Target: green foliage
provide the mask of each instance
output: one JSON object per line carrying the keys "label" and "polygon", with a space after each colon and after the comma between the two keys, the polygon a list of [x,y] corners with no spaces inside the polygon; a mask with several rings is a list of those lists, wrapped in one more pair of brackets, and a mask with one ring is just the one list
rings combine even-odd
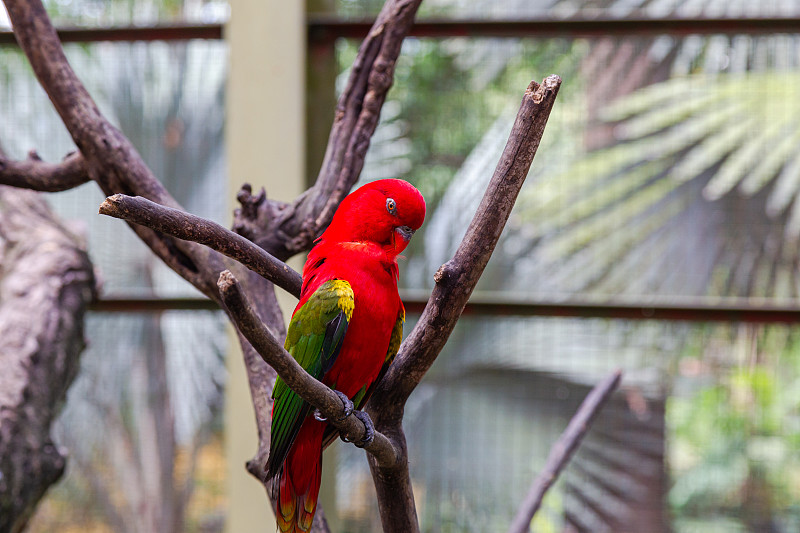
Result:
{"label": "green foliage", "polygon": [[[420,188],[431,211],[435,208],[444,192],[468,156],[498,117],[514,112],[524,90],[532,79],[539,81],[554,70],[565,76],[577,71],[580,54],[584,49],[581,45],[560,40],[532,41],[451,38],[444,40],[422,39],[408,39],[396,67],[394,86],[389,95],[364,173],[367,179],[403,175]],[[393,167],[381,158],[381,140],[392,143],[407,142],[409,147],[402,154],[406,164]],[[357,42],[343,41],[338,44],[337,52],[340,65],[351,65],[357,51]],[[381,129],[394,128],[395,134],[388,137],[382,136]],[[563,92],[567,94],[577,91],[577,84],[573,84]],[[379,165],[387,174],[375,174],[374,169]],[[349,72],[344,70],[340,86]]]}
{"label": "green foliage", "polygon": [[[670,459],[675,481],[669,493],[669,502],[676,517],[676,530],[680,532],[717,530],[723,523],[731,531],[752,531],[755,524],[775,524],[779,531],[794,531],[800,521],[800,489],[797,482],[800,477],[800,457],[795,453],[800,442],[800,376],[800,339],[787,328],[774,326],[756,331],[743,331],[733,334],[726,328],[716,328],[698,344],[705,346],[705,353],[699,355],[700,359],[688,358],[683,361],[684,368],[702,369],[700,377],[712,380],[711,384],[689,395],[674,395],[668,399],[668,423],[671,429]],[[729,353],[716,351],[724,343],[729,346]],[[736,359],[740,361],[727,368],[727,362]]]}

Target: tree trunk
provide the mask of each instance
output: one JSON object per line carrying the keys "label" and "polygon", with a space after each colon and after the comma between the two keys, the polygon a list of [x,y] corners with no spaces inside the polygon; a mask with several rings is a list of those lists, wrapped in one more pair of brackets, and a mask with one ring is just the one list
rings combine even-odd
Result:
{"label": "tree trunk", "polygon": [[57,448],[50,437],[50,427],[65,399],[66,393],[78,370],[80,355],[85,345],[83,334],[84,315],[87,305],[95,296],[95,279],[83,240],[64,227],[55,217],[39,193],[0,186],[0,368],[0,515],[0,532],[17,532],[23,529],[46,490],[61,477],[65,466],[64,451]]}

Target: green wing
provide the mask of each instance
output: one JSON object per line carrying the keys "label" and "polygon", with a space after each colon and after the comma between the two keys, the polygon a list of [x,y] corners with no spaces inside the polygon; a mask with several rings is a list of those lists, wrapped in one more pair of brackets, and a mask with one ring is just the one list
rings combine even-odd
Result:
{"label": "green wing", "polygon": [[[364,406],[371,395],[376,385],[381,381],[397,354],[402,341],[403,328],[405,317],[405,312],[402,303],[396,321],[391,334],[390,341],[385,360],[377,377],[373,383],[368,387],[362,388],[352,399],[355,408],[360,410]],[[334,427],[329,425],[326,429],[323,438],[323,448],[327,447],[338,435],[338,430]]]}
{"label": "green wing", "polygon": [[[322,284],[295,313],[289,325],[285,346],[287,350],[309,374],[320,380],[333,364],[340,350],[354,306],[354,295],[349,283],[342,280],[331,280]],[[267,478],[274,477],[279,471],[298,433],[303,422],[310,411],[311,406],[290,389],[282,379],[278,376],[272,395],[274,400],[271,433],[271,447],[267,467]]]}

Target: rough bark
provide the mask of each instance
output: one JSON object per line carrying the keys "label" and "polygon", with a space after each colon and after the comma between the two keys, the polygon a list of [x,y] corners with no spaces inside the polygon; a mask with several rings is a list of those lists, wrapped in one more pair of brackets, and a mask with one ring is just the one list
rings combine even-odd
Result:
{"label": "rough bark", "polygon": [[46,489],[61,477],[65,466],[64,452],[55,445],[50,435],[50,427],[78,370],[79,357],[85,345],[83,334],[84,311],[95,295],[94,274],[83,241],[59,223],[38,193],[0,186],[0,365],[4,369],[0,373],[0,531],[21,532]]}
{"label": "rough bark", "polygon": [[82,155],[78,151],[67,155],[62,162],[54,164],[42,161],[35,151],[31,151],[27,159],[23,161],[9,160],[0,153],[0,183],[16,187],[49,192],[65,191],[90,181]]}

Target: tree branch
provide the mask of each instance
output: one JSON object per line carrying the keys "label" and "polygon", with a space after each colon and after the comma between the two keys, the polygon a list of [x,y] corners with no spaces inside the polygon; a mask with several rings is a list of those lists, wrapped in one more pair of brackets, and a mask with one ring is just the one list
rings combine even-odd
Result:
{"label": "tree branch", "polygon": [[[490,258],[529,170],[561,83],[559,76],[551,75],[541,85],[532,81],[524,96],[507,144],[476,213],[454,257],[439,269],[434,278],[436,284],[427,305],[415,327],[401,346],[398,355],[366,407],[378,429],[400,444],[400,451],[406,454],[402,423],[402,415],[407,398],[418,384],[445,344],[476,284]],[[418,530],[406,455],[391,468],[383,467],[370,458],[370,465],[381,505],[381,515],[384,532]]]}
{"label": "tree branch", "polygon": [[[324,159],[315,185],[295,200],[293,204],[279,211],[274,224],[248,237],[278,258],[285,259],[310,248],[313,241],[329,223],[338,205],[358,180],[372,135],[377,125],[384,100],[393,82],[395,65],[404,39],[413,24],[415,14],[422,0],[388,0],[384,6],[360,48],[351,70],[348,82],[339,100]],[[252,221],[238,219],[236,227],[253,228]],[[241,216],[258,217],[252,211],[243,209]],[[265,201],[260,204],[260,209],[271,209],[269,202]]]}
{"label": "tree branch", "polygon": [[404,402],[419,382],[445,344],[495,248],[533,161],[562,80],[557,75],[551,75],[540,84],[532,81],[525,93],[508,141],[480,204],[462,241],[453,258],[442,266],[434,276],[436,284],[423,314],[412,332],[403,344],[395,362],[384,379],[385,389],[394,389],[394,397]]}
{"label": "tree branch", "polygon": [[[313,239],[328,223],[335,208],[357,179],[387,91],[391,85],[395,62],[421,0],[389,0],[361,48],[346,89],[340,101],[323,168],[315,188],[289,206],[266,201],[244,206],[234,227],[242,229],[242,233],[277,258],[284,259],[310,247]],[[85,160],[87,173],[108,196],[117,193],[142,196],[168,207],[179,207],[148,169],[128,140],[101,115],[95,104],[68,64],[60,43],[40,0],[4,0],[18,41],[29,60],[40,83],[49,96]],[[133,229],[151,249],[175,271],[211,298],[218,300],[220,296],[216,283],[222,262],[218,254],[194,243],[178,241],[143,226],[132,225]],[[274,374],[245,341],[243,348],[260,437],[259,454],[267,447],[269,431],[269,398],[264,396],[274,379]],[[271,286],[253,273],[243,278],[260,312],[277,331],[284,326]],[[252,218],[255,212],[254,224],[242,223],[242,219]]]}
{"label": "tree branch", "polygon": [[83,330],[85,309],[96,296],[94,274],[83,240],[62,226],[50,210],[42,196],[37,193],[0,186],[0,364],[4,370],[0,374],[0,511],[0,531],[21,531],[47,489],[61,477],[66,461],[65,452],[52,441],[50,430],[80,365],[80,355],[85,345]]}
{"label": "tree branch", "polygon": [[25,161],[13,161],[0,154],[0,184],[46,192],[55,192],[68,190],[90,181],[82,155],[78,152],[70,153],[59,163],[50,163],[42,161],[35,151],[31,151]]}
{"label": "tree branch", "polygon": [[229,230],[210,220],[174,208],[163,206],[142,197],[133,197],[117,194],[107,198],[100,206],[99,213],[131,222],[180,239],[203,244],[239,262],[285,290],[299,299],[302,279],[298,273],[244,237]]}
{"label": "tree branch", "polygon": [[[341,421],[337,421],[343,411],[342,402],[332,390],[306,372],[300,365],[280,344],[251,307],[234,276],[228,271],[222,271],[218,283],[222,300],[232,320],[240,331],[263,358],[265,362],[274,368],[287,385],[309,403],[316,408],[350,441],[362,440],[366,434],[366,429],[363,423],[354,416],[349,416]],[[392,467],[397,461],[398,455],[391,441],[385,436],[376,431],[373,441],[363,449],[376,458],[378,464]],[[263,465],[248,465],[250,470],[257,469],[263,480]]]}
{"label": "tree branch", "polygon": [[563,433],[552,447],[544,467],[532,484],[509,528],[508,533],[525,533],[529,531],[531,521],[540,507],[544,495],[555,482],[588,431],[595,417],[604,406],[621,381],[622,370],[616,370],[592,389],[583,402]]}

